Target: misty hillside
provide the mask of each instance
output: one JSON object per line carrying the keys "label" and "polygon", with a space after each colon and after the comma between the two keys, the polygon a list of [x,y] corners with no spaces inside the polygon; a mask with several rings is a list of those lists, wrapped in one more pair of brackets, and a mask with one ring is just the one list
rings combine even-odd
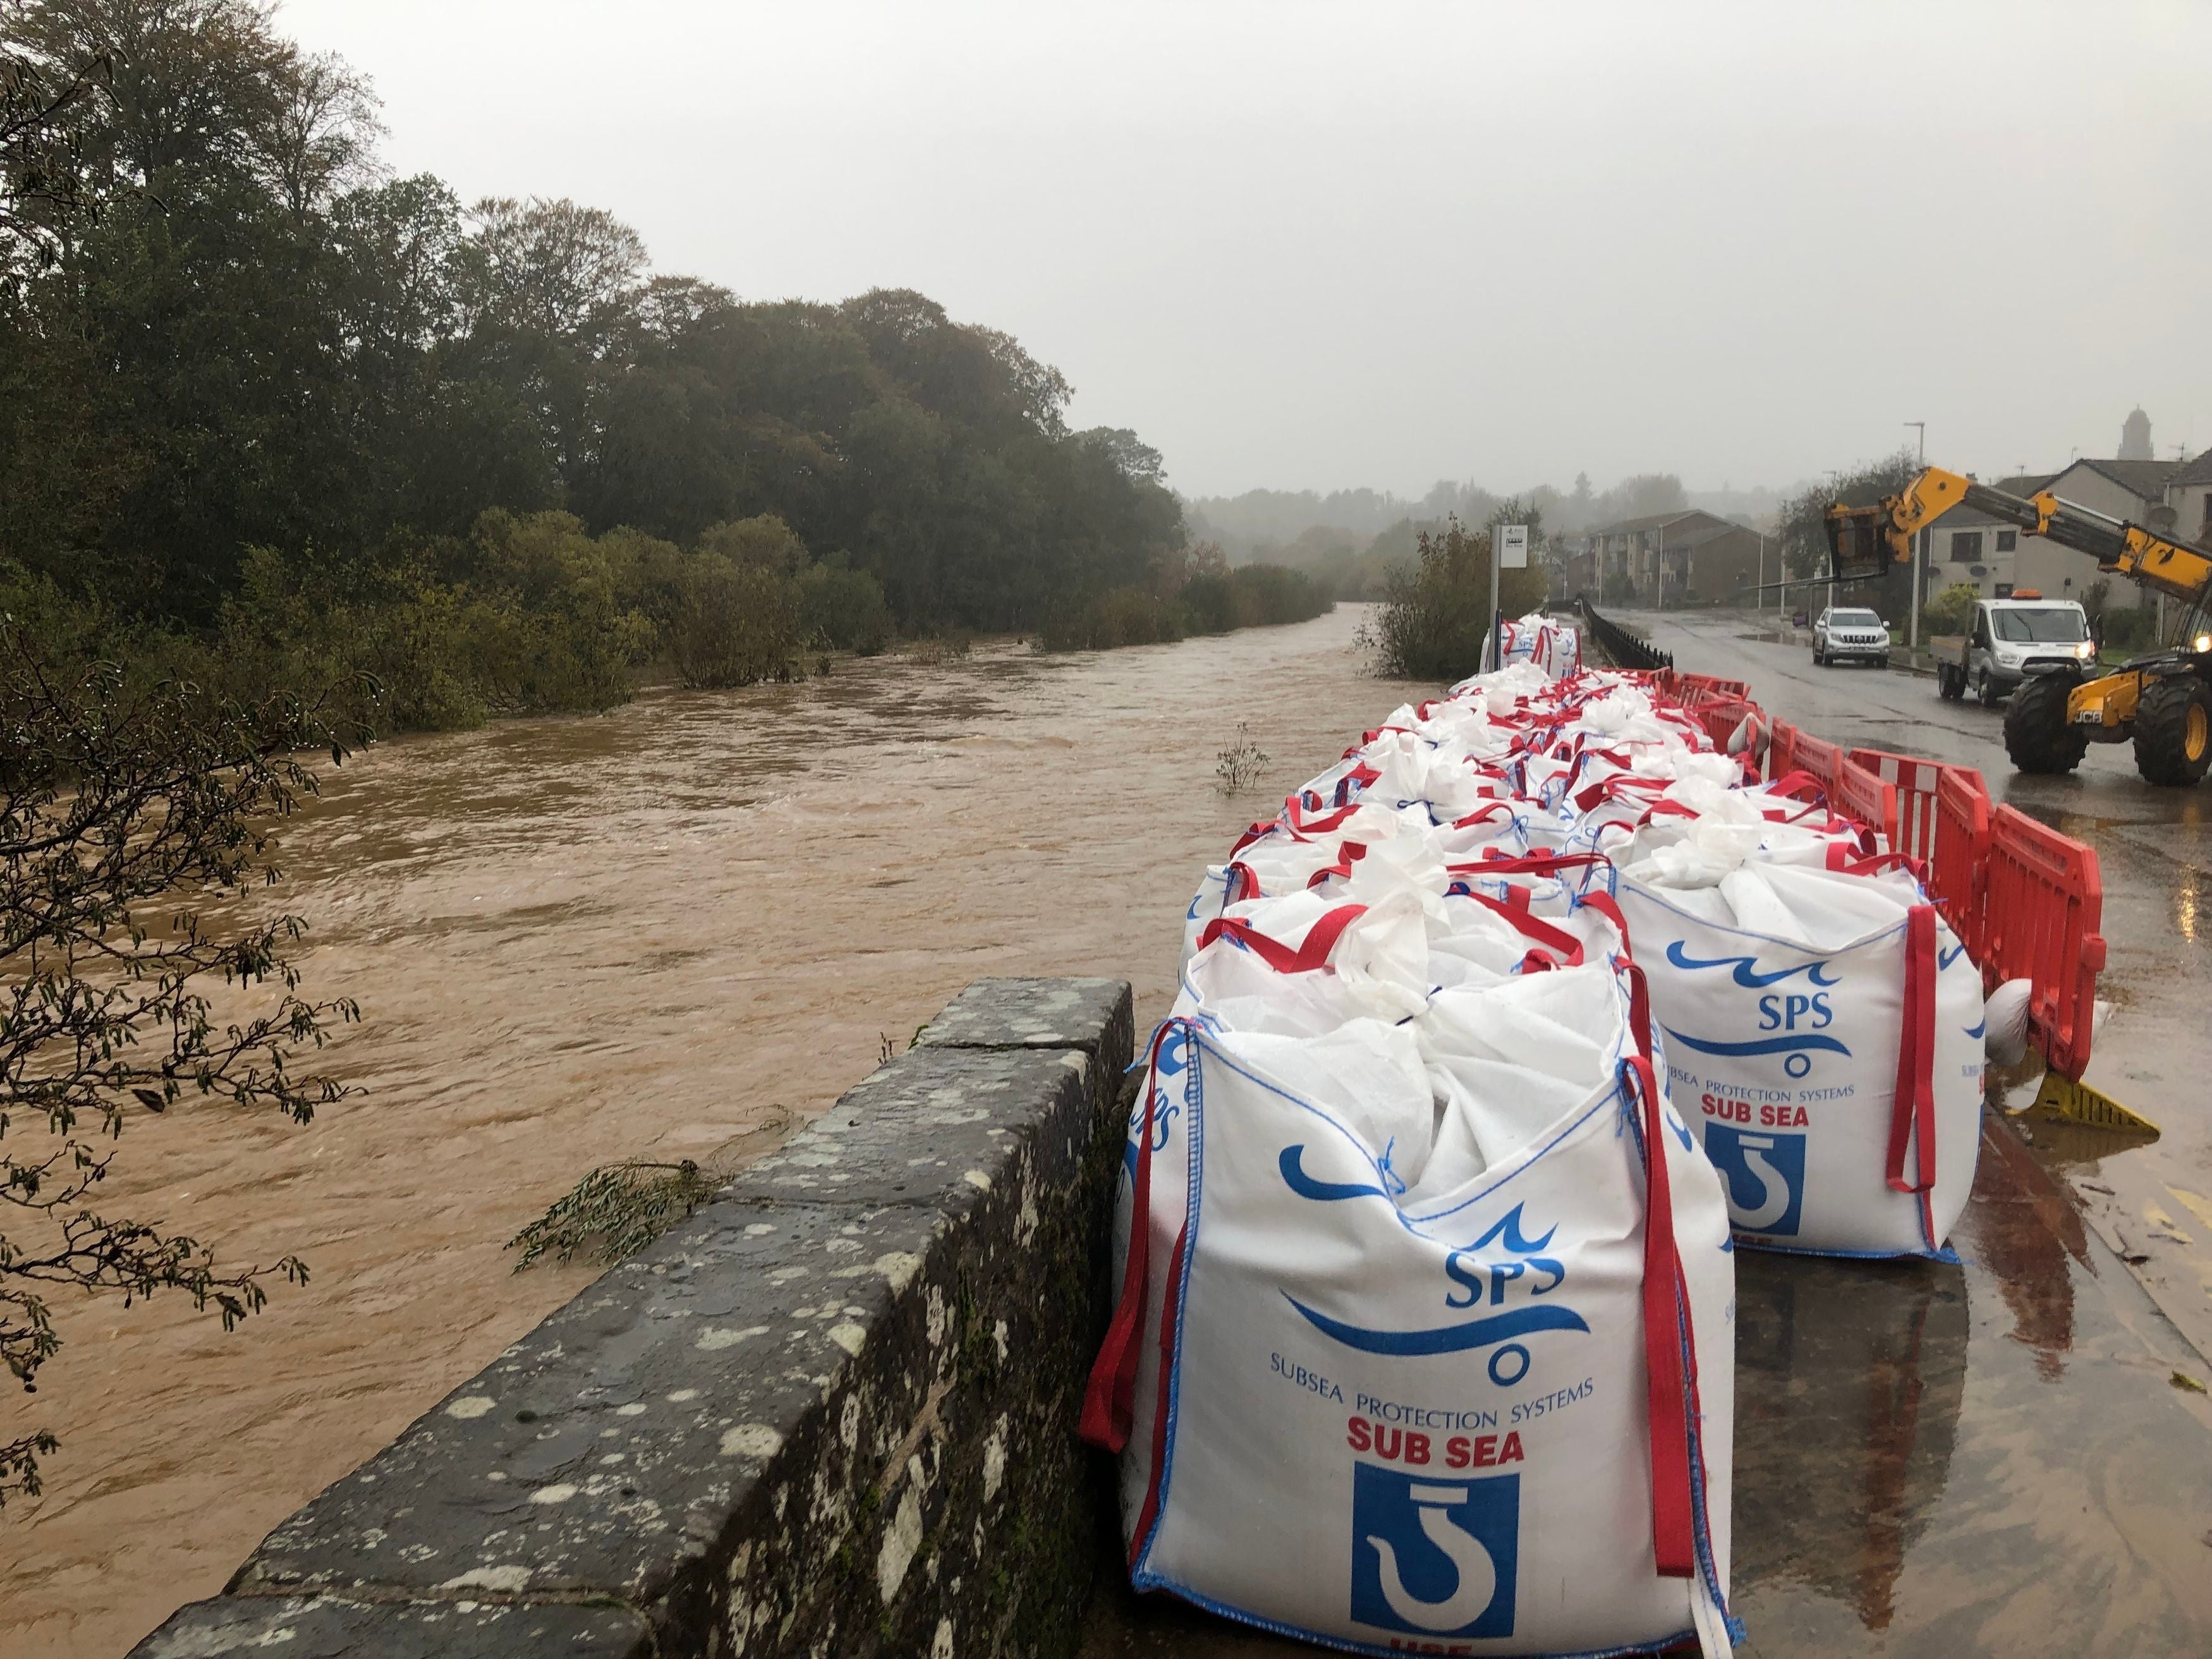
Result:
{"label": "misty hillside", "polygon": [[1298,569],[1328,583],[1338,599],[1379,598],[1389,568],[1413,562],[1419,534],[1455,516],[1464,524],[1486,525],[1510,501],[1525,507],[1547,536],[1568,536],[1620,520],[1697,507],[1753,526],[1771,523],[1785,492],[1768,488],[1688,491],[1674,474],[1634,475],[1601,492],[1583,472],[1567,491],[1543,483],[1515,495],[1497,493],[1473,482],[1441,480],[1419,498],[1363,488],[1331,491],[1255,489],[1236,495],[1183,497],[1184,517],[1194,538],[1217,542],[1231,565],[1263,562]]}

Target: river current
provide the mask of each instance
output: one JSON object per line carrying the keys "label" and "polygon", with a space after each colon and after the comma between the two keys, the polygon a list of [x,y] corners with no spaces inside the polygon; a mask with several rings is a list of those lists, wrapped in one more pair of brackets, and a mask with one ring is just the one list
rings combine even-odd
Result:
{"label": "river current", "polygon": [[[313,1275],[231,1334],[180,1300],[57,1302],[65,1346],[33,1395],[0,1404],[0,1435],[36,1421],[62,1435],[44,1495],[0,1513],[0,1653],[114,1659],[181,1602],[213,1594],[271,1526],[378,1448],[595,1276],[586,1266],[515,1273],[504,1242],[596,1164],[767,1151],[791,1123],[824,1109],[976,976],[1108,974],[1133,981],[1141,1030],[1171,1000],[1182,914],[1203,865],[1413,690],[1368,678],[1353,637],[1365,607],[1348,606],[1312,623],[1111,653],[1052,658],[1007,643],[937,666],[893,658],[842,664],[825,679],[727,693],[653,692],[606,718],[526,720],[381,744],[336,771],[286,834],[277,903],[308,918],[304,993],[358,997],[365,1018],[319,1056],[319,1068],[363,1089],[305,1127],[209,1107],[133,1122],[100,1201],[111,1212],[161,1218],[238,1263],[303,1255]],[[1253,791],[1224,797],[1214,769],[1241,723],[1272,759]]]}

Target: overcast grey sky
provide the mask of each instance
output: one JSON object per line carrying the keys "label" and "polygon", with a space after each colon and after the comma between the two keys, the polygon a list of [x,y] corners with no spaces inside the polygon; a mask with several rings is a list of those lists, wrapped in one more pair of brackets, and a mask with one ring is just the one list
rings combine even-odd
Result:
{"label": "overcast grey sky", "polygon": [[1787,483],[1890,450],[1924,418],[1930,460],[1991,473],[2112,452],[2129,408],[2146,407],[2160,447],[2212,446],[2212,8],[2207,0],[1703,4],[1127,3],[687,0],[288,0],[284,25],[311,50],[337,50],[373,76],[385,100],[393,166],[441,173],[464,195],[567,196],[610,209],[643,233],[659,269],[707,276],[748,297],[838,298],[877,284],[918,287],[960,318],[1008,329],[1075,383],[1077,422],[1136,428],[1187,493],[1361,485],[1417,492],[1441,476],[1506,487],[1673,470],[1692,488]]}

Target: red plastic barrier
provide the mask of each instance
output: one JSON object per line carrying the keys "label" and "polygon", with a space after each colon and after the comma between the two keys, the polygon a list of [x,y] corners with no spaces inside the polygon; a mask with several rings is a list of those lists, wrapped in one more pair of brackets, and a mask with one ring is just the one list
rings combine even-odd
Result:
{"label": "red plastic barrier", "polygon": [[1936,852],[1936,792],[1942,774],[1948,769],[1938,763],[1871,749],[1852,749],[1848,755],[1849,762],[1895,787],[1896,814],[1884,827],[1893,850],[1910,854],[1925,863],[1931,863]]}
{"label": "red plastic barrier", "polygon": [[1989,961],[1986,935],[1988,861],[1991,833],[1991,806],[1980,774],[1969,769],[1943,767],[1936,788],[1934,848],[1928,881],[1933,898],[1978,966]]}
{"label": "red plastic barrier", "polygon": [[1723,752],[1735,731],[1747,715],[1759,713],[1756,705],[1741,700],[1709,702],[1695,711],[1701,724],[1711,740],[1716,750]]}
{"label": "red plastic barrier", "polygon": [[1713,702],[1749,702],[1750,688],[1747,682],[1697,674],[1684,674],[1677,672],[1674,696],[1686,708],[1698,709]]}
{"label": "red plastic barrier", "polygon": [[1796,753],[1799,733],[1797,728],[1787,722],[1775,720],[1770,727],[1770,743],[1766,775],[1770,781],[1781,778],[1797,769]]}
{"label": "red plastic barrier", "polygon": [[1999,805],[1991,817],[1984,910],[1985,938],[1982,966],[1987,984],[2024,976],[2033,981],[2029,1015],[2031,1032],[2052,1068],[2077,1079],[2088,1065],[2094,1019],[2095,981],[2106,961],[2106,947],[2101,934],[2101,879],[2096,855],[2091,848],[2048,829],[2008,805]]}
{"label": "red plastic barrier", "polygon": [[1841,786],[1843,769],[1846,763],[1842,748],[1799,730],[1795,732],[1792,770],[1803,770],[1819,780],[1827,792],[1831,811],[1842,811],[1837,798]]}
{"label": "red plastic barrier", "polygon": [[[1830,810],[1854,820],[1865,828],[1862,842],[1869,854],[1882,850],[1876,843],[1877,836],[1887,835],[1899,816],[1897,787],[1842,756],[1839,750],[1835,785],[1831,788]],[[1889,851],[1899,851],[1893,840]]]}
{"label": "red plastic barrier", "polygon": [[1983,912],[1990,827],[1990,802],[1984,781],[1978,770],[1876,750],[1854,749],[1849,753],[1849,762],[1894,786],[1895,811],[1885,827],[1891,848],[1919,860],[1932,900],[1978,964],[1983,960]]}

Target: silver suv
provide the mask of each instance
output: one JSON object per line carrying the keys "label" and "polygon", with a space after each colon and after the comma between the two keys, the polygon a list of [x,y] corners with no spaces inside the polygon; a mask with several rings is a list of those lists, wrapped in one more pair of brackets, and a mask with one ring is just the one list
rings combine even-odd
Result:
{"label": "silver suv", "polygon": [[1887,624],[1871,610],[1832,606],[1823,610],[1813,627],[1813,661],[1822,666],[1846,661],[1870,662],[1885,668],[1889,661],[1890,635]]}

